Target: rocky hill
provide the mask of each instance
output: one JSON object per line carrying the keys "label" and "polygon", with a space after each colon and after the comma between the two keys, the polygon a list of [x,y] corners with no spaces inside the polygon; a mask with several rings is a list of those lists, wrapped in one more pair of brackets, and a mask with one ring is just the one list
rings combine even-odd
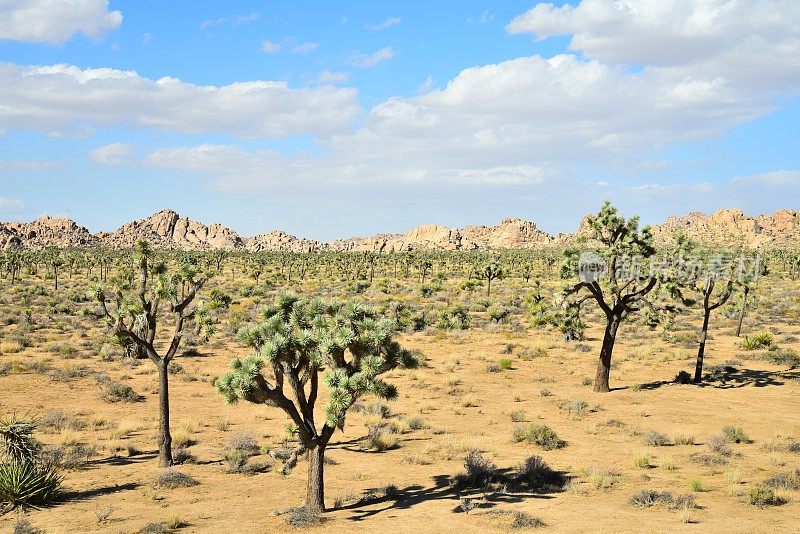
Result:
{"label": "rocky hill", "polygon": [[698,212],[691,212],[681,217],[670,216],[662,225],[652,227],[656,242],[669,242],[680,232],[691,238],[704,243],[719,245],[738,245],[743,243],[752,248],[764,248],[797,247],[800,242],[800,212],[792,210],[778,210],[772,215],[749,216],[737,209],[723,209],[708,215]]}
{"label": "rocky hill", "polygon": [[483,226],[467,226],[463,228],[450,228],[439,225],[425,225],[417,227],[404,234],[379,234],[371,237],[336,240],[329,245],[332,250],[388,252],[397,252],[415,250],[458,250],[535,248],[547,245],[551,240],[551,236],[536,228],[534,223],[520,219],[505,219],[499,225],[491,227]]}
{"label": "rocky hill", "polygon": [[[140,238],[146,239],[157,247],[182,250],[203,250],[224,249],[229,250],[306,252],[323,251],[358,251],[395,252],[416,250],[532,249],[568,243],[589,232],[584,218],[580,223],[576,232],[551,236],[537,228],[533,222],[517,218],[504,220],[496,226],[468,226],[461,228],[450,228],[438,225],[425,225],[417,227],[404,234],[377,234],[372,236],[341,239],[328,243],[291,235],[281,230],[242,239],[234,230],[219,224],[207,225],[180,215],[172,210],[162,210],[145,219],[127,223],[114,232],[93,234],[70,219],[45,216],[28,223],[0,223],[0,249],[18,248],[75,247],[107,246],[117,248],[129,248]],[[705,243],[723,245],[745,244],[750,247],[797,247],[800,242],[800,211],[780,210],[771,215],[749,216],[736,209],[724,209],[709,215],[693,212],[680,217],[669,217],[664,223],[652,227],[656,240],[663,244],[670,243],[679,232]]]}
{"label": "rocky hill", "polygon": [[231,250],[243,248],[244,244],[236,232],[219,224],[213,224],[209,226],[180,215],[171,210],[162,210],[143,220],[127,223],[114,232],[98,234],[99,240],[107,246],[118,248],[125,248],[132,247],[138,239],[147,239],[154,247],[185,250],[200,250],[223,249]]}
{"label": "rocky hill", "polygon": [[47,215],[28,223],[0,223],[0,248],[5,249],[15,247],[42,248],[51,247],[85,247],[99,245],[100,241],[97,236],[93,235],[84,227],[78,226],[74,221],[64,218],[54,218]]}

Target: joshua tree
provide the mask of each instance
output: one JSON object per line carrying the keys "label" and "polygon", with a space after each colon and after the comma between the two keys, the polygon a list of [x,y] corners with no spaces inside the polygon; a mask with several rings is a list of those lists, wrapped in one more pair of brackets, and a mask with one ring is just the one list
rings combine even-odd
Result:
{"label": "joshua tree", "polygon": [[[182,267],[178,273],[168,274],[166,265],[162,263],[150,264],[152,253],[146,241],[138,241],[135,250],[135,259],[139,269],[139,281],[137,289],[132,279],[122,276],[117,277],[111,300],[116,308],[109,312],[106,292],[98,285],[94,291],[103,313],[114,333],[118,338],[130,340],[136,347],[138,352],[151,359],[158,369],[159,383],[159,463],[161,467],[170,467],[173,463],[171,446],[168,371],[169,365],[176,355],[184,332],[190,321],[195,318],[195,308],[189,307],[206,280],[196,277],[196,270],[191,267]],[[164,325],[164,317],[160,315],[162,307],[171,315],[174,323],[172,337],[164,352],[163,348],[159,349],[156,337],[159,324]],[[209,315],[204,315],[202,320],[208,320]]]}
{"label": "joshua tree", "polygon": [[[239,336],[241,341],[258,352],[244,359],[235,358],[231,363],[232,371],[216,381],[216,388],[228,402],[244,401],[278,407],[285,412],[296,427],[301,448],[296,453],[306,452],[309,461],[306,506],[312,510],[324,511],[324,452],[336,428],[343,429],[347,411],[361,395],[372,394],[384,399],[396,398],[396,388],[380,379],[379,375],[399,365],[409,366],[415,359],[393,339],[393,322],[371,309],[356,303],[329,303],[319,300],[302,300],[292,295],[283,295],[271,306],[262,311],[263,322],[257,326],[241,329]],[[315,406],[319,389],[319,374],[325,370],[324,382],[330,390],[321,427],[316,422]]]}
{"label": "joshua tree", "polygon": [[[620,324],[630,314],[640,310],[642,305],[650,305],[644,297],[655,288],[658,280],[656,274],[642,272],[640,262],[652,256],[655,252],[652,235],[648,226],[639,229],[638,215],[626,220],[609,202],[605,202],[597,215],[589,216],[587,221],[593,237],[601,245],[597,253],[581,258],[585,263],[603,262],[604,268],[599,272],[582,271],[581,281],[565,291],[565,295],[588,293],[577,301],[578,306],[587,300],[594,300],[605,314],[607,322],[605,330],[594,383],[594,392],[609,392],[609,379],[613,349]],[[566,264],[576,265],[577,251],[567,251]]]}
{"label": "joshua tree", "polygon": [[420,273],[421,280],[421,284],[424,285],[428,273],[432,267],[432,263],[428,259],[422,258],[417,264],[418,269]]}
{"label": "joshua tree", "polygon": [[[723,274],[711,268],[711,263],[699,272],[696,268],[686,269],[683,263],[684,254],[692,252],[697,246],[680,234],[677,238],[677,253],[679,258],[676,271],[669,279],[664,280],[664,284],[672,295],[684,305],[693,306],[700,302],[703,309],[703,320],[693,380],[694,383],[701,383],[705,350],[711,313],[725,304],[733,293],[734,282],[730,272],[727,281],[720,292],[717,282]],[[690,292],[694,296],[686,296],[686,292]],[[704,267],[700,265],[695,267]]]}
{"label": "joshua tree", "polygon": [[54,276],[54,289],[58,292],[59,284],[59,268],[64,265],[64,260],[61,255],[60,251],[56,249],[52,249],[47,251],[46,256],[46,260],[48,264],[52,267]]}
{"label": "joshua tree", "polygon": [[491,285],[492,281],[502,277],[503,271],[497,260],[490,260],[481,266],[477,273],[480,278],[487,280],[487,290],[486,294],[488,298],[491,293]]}
{"label": "joshua tree", "polygon": [[736,337],[740,336],[746,312],[749,297],[753,288],[752,287],[754,280],[752,276],[744,272],[739,282],[740,287],[741,285],[741,295],[742,293],[741,307],[736,330]]}

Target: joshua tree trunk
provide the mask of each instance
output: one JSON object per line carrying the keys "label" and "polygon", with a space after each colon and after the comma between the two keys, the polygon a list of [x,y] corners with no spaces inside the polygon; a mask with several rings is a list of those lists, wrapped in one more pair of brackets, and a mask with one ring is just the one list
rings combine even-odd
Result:
{"label": "joshua tree trunk", "polygon": [[324,459],[325,447],[322,445],[318,445],[308,450],[308,462],[309,460],[307,487],[306,506],[310,509],[319,512],[325,512],[324,497]]}
{"label": "joshua tree trunk", "polygon": [[168,378],[168,364],[166,360],[162,358],[158,363],[159,387],[159,434],[158,438],[159,454],[159,463],[160,467],[169,467],[173,465],[172,448],[171,450],[172,441],[170,431],[169,397]]}
{"label": "joshua tree trunk", "polygon": [[693,382],[699,384],[702,380],[702,376],[704,353],[707,337],[708,328],[711,311],[708,305],[708,296],[705,300],[704,316],[699,347],[697,357],[694,377]]}
{"label": "joshua tree trunk", "polygon": [[488,278],[487,281],[487,297],[489,297],[491,292],[491,278]]}
{"label": "joshua tree trunk", "polygon": [[736,332],[736,336],[739,337],[741,333],[742,326],[746,311],[747,299],[750,289],[749,287],[745,286],[743,290],[742,304]]}
{"label": "joshua tree trunk", "polygon": [[608,320],[604,335],[602,347],[598,361],[596,375],[594,383],[594,392],[606,392],[610,391],[609,384],[609,380],[612,356],[616,336],[621,319],[617,316],[613,315]]}

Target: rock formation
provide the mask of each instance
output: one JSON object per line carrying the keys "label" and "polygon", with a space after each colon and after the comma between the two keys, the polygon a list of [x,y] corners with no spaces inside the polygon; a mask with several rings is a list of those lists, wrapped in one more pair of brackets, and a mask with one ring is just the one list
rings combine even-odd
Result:
{"label": "rock formation", "polygon": [[[282,231],[275,231],[243,239],[234,230],[219,224],[207,225],[182,216],[171,210],[162,210],[145,219],[128,223],[111,233],[92,234],[85,228],[68,219],[45,216],[28,223],[0,223],[0,249],[26,248],[107,246],[117,248],[130,248],[140,238],[147,239],[156,247],[184,250],[207,250],[290,251],[294,252],[347,251],[397,252],[420,250],[530,249],[569,244],[578,237],[590,235],[586,218],[582,219],[576,232],[559,234],[553,237],[538,229],[534,223],[518,218],[506,219],[496,226],[468,226],[461,228],[450,228],[439,225],[425,225],[417,227],[404,234],[385,234],[336,240],[329,243],[294,236]],[[657,243],[668,244],[681,232],[698,241],[718,245],[745,245],[749,247],[796,247],[800,241],[800,211],[780,210],[771,215],[747,216],[739,209],[722,209],[710,215],[694,212],[678,217],[669,217],[663,224],[652,227]]]}

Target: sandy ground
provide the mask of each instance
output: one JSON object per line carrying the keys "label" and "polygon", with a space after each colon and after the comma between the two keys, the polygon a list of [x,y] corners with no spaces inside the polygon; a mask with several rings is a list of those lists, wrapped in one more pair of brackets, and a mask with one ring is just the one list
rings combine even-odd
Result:
{"label": "sandy ground", "polygon": [[[658,333],[641,326],[624,325],[615,354],[611,394],[593,394],[590,383],[602,334],[595,323],[588,333],[586,353],[551,330],[529,328],[519,316],[512,325],[476,326],[465,332],[430,331],[400,336],[404,346],[420,349],[428,359],[426,368],[391,372],[388,379],[399,387],[400,397],[390,404],[393,420],[401,429],[398,448],[380,452],[365,449],[366,415],[351,413],[344,432],[335,435],[327,455],[334,462],[326,466],[326,503],[340,506],[327,514],[327,523],[310,531],[341,532],[470,532],[509,531],[511,516],[490,513],[499,510],[523,511],[544,521],[541,532],[800,532],[800,491],[779,491],[786,504],[758,509],[747,502],[750,489],[773,475],[800,468],[800,454],[784,449],[790,439],[800,440],[800,371],[769,364],[744,351],[726,321],[712,332],[707,366],[736,358],[735,371],[702,386],[670,384],[678,370],[693,370],[694,349],[666,343]],[[198,479],[199,486],[169,490],[154,485],[159,471],[154,448],[157,408],[154,367],[148,360],[133,368],[119,361],[102,361],[86,345],[103,331],[94,321],[85,318],[36,330],[34,346],[0,355],[0,364],[48,359],[53,369],[84,365],[129,384],[146,399],[138,403],[109,403],[101,401],[94,380],[88,377],[56,382],[50,374],[17,367],[0,378],[0,413],[31,413],[43,417],[55,409],[87,424],[85,429],[39,433],[40,440],[49,444],[85,443],[97,449],[85,468],[65,471],[66,500],[51,507],[27,512],[30,522],[48,532],[134,532],[152,522],[182,522],[179,532],[280,532],[297,530],[270,512],[302,503],[307,464],[303,461],[286,477],[276,463],[270,471],[252,476],[226,473],[221,455],[233,435],[253,432],[262,446],[278,447],[285,438],[286,417],[274,408],[250,405],[225,405],[209,380],[225,371],[231,357],[246,351],[223,334],[198,356],[178,359],[184,369],[171,380],[173,430],[189,434],[196,463],[175,468]],[[462,471],[465,451],[476,447],[501,468],[514,467],[530,455],[541,455],[551,467],[569,474],[573,480],[563,491],[542,495],[496,493],[465,514],[449,482]],[[754,442],[734,444],[725,465],[704,466],[690,457],[712,454],[705,442],[726,425],[741,427]],[[629,505],[630,496],[644,488],[695,496],[699,509],[675,512],[660,504],[643,510]],[[541,422],[553,428],[568,445],[550,452],[512,439],[513,428]],[[781,347],[800,349],[798,321],[789,317],[782,323],[769,322]],[[648,446],[642,435],[654,429],[671,438],[693,437],[694,445]],[[393,499],[359,504],[361,496],[391,484],[398,488]],[[80,347],[76,355],[67,359],[44,346],[60,339]],[[510,357],[512,369],[488,373],[487,364]],[[403,423],[416,415],[424,420],[424,429],[411,430]],[[16,513],[0,517],[0,529],[11,530]],[[650,468],[635,467],[635,458],[649,456]],[[756,312],[746,327],[766,326]],[[13,293],[6,291],[6,311],[13,312]],[[16,325],[5,325],[4,336],[14,332]],[[141,452],[130,456],[128,446]]]}

